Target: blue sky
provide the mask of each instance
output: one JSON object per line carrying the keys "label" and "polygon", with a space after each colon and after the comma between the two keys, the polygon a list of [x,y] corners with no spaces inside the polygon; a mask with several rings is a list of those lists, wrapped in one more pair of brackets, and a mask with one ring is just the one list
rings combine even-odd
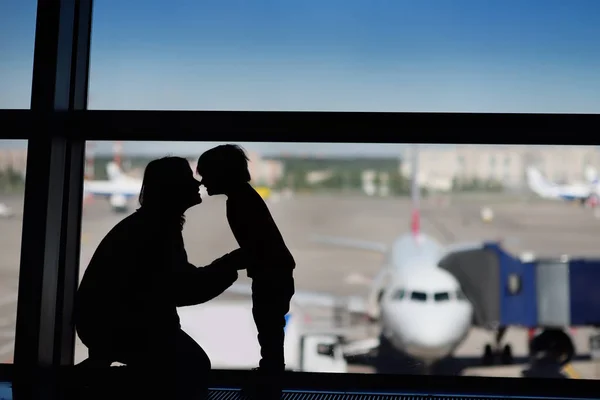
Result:
{"label": "blue sky", "polygon": [[[304,0],[295,2],[284,0],[96,0],[94,13],[89,104],[92,109],[159,109],[373,111],[562,112],[600,113],[600,0]],[[1,0],[0,8],[0,108],[27,108],[29,103],[35,16],[35,0]]]}

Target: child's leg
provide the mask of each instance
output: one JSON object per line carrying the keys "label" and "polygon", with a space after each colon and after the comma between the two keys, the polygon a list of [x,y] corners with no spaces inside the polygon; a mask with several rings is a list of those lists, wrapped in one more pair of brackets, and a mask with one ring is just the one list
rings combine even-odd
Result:
{"label": "child's leg", "polygon": [[285,368],[284,349],[284,328],[286,323],[285,316],[289,311],[290,301],[295,291],[293,277],[291,274],[288,276],[279,277],[269,276],[253,280],[252,286],[253,314],[258,333],[258,340],[261,347],[261,360],[259,365],[261,369],[276,370],[282,370]]}

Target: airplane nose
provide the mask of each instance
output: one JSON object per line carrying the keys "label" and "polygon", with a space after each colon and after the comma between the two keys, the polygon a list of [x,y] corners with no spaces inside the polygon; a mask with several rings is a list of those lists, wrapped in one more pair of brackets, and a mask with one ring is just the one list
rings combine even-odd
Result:
{"label": "airplane nose", "polygon": [[[452,351],[453,347],[461,338],[463,334],[462,327],[463,325],[467,326],[463,320],[462,316],[451,312],[445,312],[451,310],[443,310],[423,308],[418,314],[405,321],[396,325],[396,329],[400,332],[404,332],[403,336],[409,353],[418,357],[430,357],[434,358],[445,356]],[[402,321],[398,317],[396,321]]]}
{"label": "airplane nose", "polygon": [[419,331],[418,340],[419,345],[423,347],[434,349],[443,348],[448,342],[450,338],[448,334],[442,329],[432,329],[429,325]]}

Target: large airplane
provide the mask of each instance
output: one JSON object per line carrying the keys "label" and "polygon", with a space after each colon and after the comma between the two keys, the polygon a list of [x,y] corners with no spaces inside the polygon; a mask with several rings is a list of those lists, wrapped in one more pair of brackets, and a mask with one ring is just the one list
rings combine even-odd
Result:
{"label": "large airplane", "polygon": [[438,361],[449,356],[465,339],[472,324],[473,316],[473,306],[465,296],[457,279],[449,272],[438,267],[438,262],[451,251],[460,247],[446,248],[434,239],[420,231],[419,190],[417,179],[418,163],[417,145],[413,153],[412,172],[412,232],[399,236],[390,246],[380,243],[322,236],[315,238],[318,242],[350,248],[376,251],[384,254],[384,264],[372,283],[366,306],[369,318],[379,322],[381,329],[379,342],[372,342],[379,352],[397,352],[408,355],[422,363],[425,371]]}
{"label": "large airplane", "polygon": [[130,204],[132,199],[138,199],[142,185],[142,180],[125,175],[115,162],[110,162],[106,165],[108,180],[88,180],[84,181],[84,197],[88,196],[101,197],[108,199],[111,207],[115,212],[122,213],[128,212]]}
{"label": "large airplane", "polygon": [[[455,252],[473,248],[473,244],[456,245],[445,247],[429,236],[420,231],[419,192],[416,179],[418,155],[415,147],[412,176],[412,197],[413,207],[411,232],[400,236],[389,246],[385,244],[347,238],[320,236],[314,238],[317,242],[354,249],[379,252],[385,255],[384,264],[371,283],[370,292],[366,299],[355,297],[346,298],[348,312],[355,314],[362,314],[379,323],[381,330],[379,339],[346,344],[347,355],[382,353],[393,357],[394,353],[410,356],[420,362],[423,372],[427,373],[435,363],[451,355],[467,336],[474,320],[474,306],[462,291],[459,281],[448,271],[439,267],[438,263],[445,257]],[[297,291],[294,299],[300,304],[333,307],[342,300],[329,295]],[[493,363],[494,351],[488,343],[483,354],[485,363]],[[510,345],[505,345],[502,354],[503,362],[508,363],[513,359]],[[229,291],[244,292],[250,290],[235,285]],[[497,348],[504,332],[497,332],[496,343]]]}
{"label": "large airplane", "polygon": [[600,188],[598,184],[598,180],[594,177],[590,171],[586,171],[586,177],[589,183],[558,184],[548,181],[537,168],[530,166],[526,170],[528,186],[534,193],[543,198],[550,199],[560,199],[568,201],[579,201],[583,206],[591,201],[597,204],[600,199]]}

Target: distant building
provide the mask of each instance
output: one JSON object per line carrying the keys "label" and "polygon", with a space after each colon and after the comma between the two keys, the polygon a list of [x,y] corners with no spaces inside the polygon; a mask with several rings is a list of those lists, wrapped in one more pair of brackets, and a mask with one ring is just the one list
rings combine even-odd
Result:
{"label": "distant building", "polygon": [[267,159],[262,158],[260,154],[256,152],[251,151],[248,152],[249,164],[249,170],[253,183],[261,185],[272,186],[283,177],[284,171],[284,167],[282,162],[277,160]]}
{"label": "distant building", "polygon": [[[549,180],[570,182],[583,181],[586,167],[593,167],[600,170],[600,153],[596,148],[589,146],[527,146],[505,145],[459,145],[450,147],[430,148],[423,148],[419,150],[419,182],[425,185],[429,182],[451,182],[455,179],[471,180],[475,179],[500,181],[505,187],[514,188],[522,188],[526,186],[525,169],[530,165],[538,167]],[[410,164],[403,168],[403,173],[408,174],[410,170]]]}

